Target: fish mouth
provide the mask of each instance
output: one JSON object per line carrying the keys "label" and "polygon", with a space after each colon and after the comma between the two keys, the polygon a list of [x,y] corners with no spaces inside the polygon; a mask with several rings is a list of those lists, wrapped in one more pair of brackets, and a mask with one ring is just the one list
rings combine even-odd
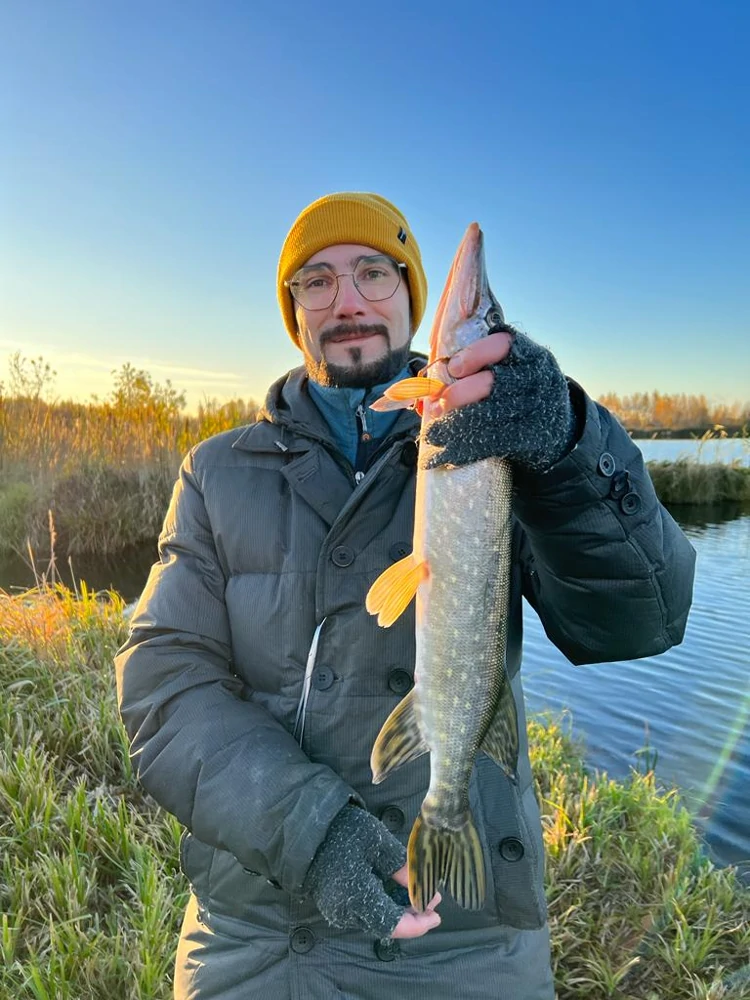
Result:
{"label": "fish mouth", "polygon": [[483,233],[477,222],[472,222],[467,229],[458,252],[455,267],[454,279],[459,290],[463,317],[469,319],[478,309],[486,279]]}
{"label": "fish mouth", "polygon": [[430,360],[434,361],[441,356],[453,354],[461,344],[455,343],[454,331],[477,314],[484,294],[488,289],[485,264],[483,233],[477,222],[472,222],[468,227],[454,257],[448,277],[436,310],[430,337]]}

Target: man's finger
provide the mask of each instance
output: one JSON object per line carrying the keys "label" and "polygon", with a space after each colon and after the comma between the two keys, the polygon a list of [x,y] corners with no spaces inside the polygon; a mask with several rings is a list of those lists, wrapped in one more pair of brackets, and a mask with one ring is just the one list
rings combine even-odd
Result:
{"label": "man's finger", "polygon": [[435,895],[427,906],[425,912],[432,911],[439,905],[442,900],[441,892],[436,892]]}
{"label": "man's finger", "polygon": [[449,360],[447,368],[450,374],[455,378],[462,378],[480,371],[484,368],[502,361],[508,355],[513,339],[509,333],[496,333],[481,338],[460,351]]}
{"label": "man's finger", "polygon": [[485,399],[491,392],[495,376],[489,371],[479,371],[475,374],[466,376],[446,388],[436,401],[425,400],[425,408],[430,418],[437,418],[454,409]]}
{"label": "man's finger", "polygon": [[423,913],[417,913],[411,910],[407,910],[402,917],[391,935],[392,938],[412,938],[422,936],[441,924],[441,919],[438,913],[433,910],[427,910]]}
{"label": "man's finger", "polygon": [[[408,865],[405,865],[390,877],[399,884],[408,888]],[[425,912],[433,910],[439,905],[442,900],[441,892],[437,892],[426,908]]]}
{"label": "man's finger", "polygon": [[408,864],[407,863],[390,876],[391,878],[399,884],[408,887]]}

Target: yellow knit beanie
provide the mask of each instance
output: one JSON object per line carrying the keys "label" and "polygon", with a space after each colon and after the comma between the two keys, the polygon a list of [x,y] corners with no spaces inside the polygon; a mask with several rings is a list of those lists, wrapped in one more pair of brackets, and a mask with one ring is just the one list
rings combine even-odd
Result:
{"label": "yellow knit beanie", "polygon": [[325,196],[310,204],[296,219],[283,244],[277,271],[277,296],[285,326],[294,343],[299,346],[294,304],[290,291],[284,285],[309,258],[322,249],[338,244],[360,244],[372,247],[407,265],[407,275],[411,301],[412,328],[415,332],[423,316],[426,304],[427,286],[419,248],[405,218],[394,205],[379,195],[361,192],[343,192]]}

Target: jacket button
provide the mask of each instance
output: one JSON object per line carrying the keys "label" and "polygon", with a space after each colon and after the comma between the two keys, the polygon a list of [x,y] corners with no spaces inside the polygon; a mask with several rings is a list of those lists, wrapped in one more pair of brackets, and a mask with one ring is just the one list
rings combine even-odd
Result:
{"label": "jacket button", "polygon": [[405,821],[405,815],[401,809],[392,805],[388,805],[382,811],[380,815],[381,822],[385,825],[388,830],[393,833],[399,832],[403,829]]}
{"label": "jacket button", "polygon": [[613,476],[610,489],[610,496],[614,499],[619,499],[630,490],[630,473],[622,469]]}
{"label": "jacket button", "polygon": [[389,938],[385,938],[376,941],[374,945],[374,950],[377,957],[380,961],[388,962],[392,961],[398,957],[400,953],[400,948],[398,942]]}
{"label": "jacket button", "polygon": [[635,514],[641,508],[641,500],[639,495],[635,492],[631,492],[624,495],[619,503],[624,514],[629,515]]}
{"label": "jacket button", "polygon": [[322,666],[314,670],[312,678],[312,684],[315,689],[319,691],[324,691],[329,689],[334,682],[335,677],[332,669],[328,667]]}
{"label": "jacket button", "polygon": [[344,568],[352,564],[355,557],[355,553],[351,547],[344,545],[339,545],[334,548],[331,554],[331,560],[336,566]]}
{"label": "jacket button", "polygon": [[394,694],[402,695],[409,691],[412,686],[412,677],[410,673],[403,669],[397,668],[390,672],[388,680],[388,687]]}
{"label": "jacket button", "polygon": [[292,950],[299,954],[303,954],[308,952],[314,947],[315,941],[314,935],[310,929],[306,927],[297,927],[291,935],[291,944]]}
{"label": "jacket button", "polygon": [[416,443],[413,441],[407,441],[403,446],[400,457],[402,464],[408,467],[414,467],[417,461],[418,449]]}
{"label": "jacket button", "polygon": [[518,838],[513,837],[509,837],[502,840],[499,845],[499,851],[503,859],[509,862],[517,862],[523,858],[525,851],[523,844]]}
{"label": "jacket button", "polygon": [[389,549],[389,557],[395,562],[403,558],[404,558],[412,552],[412,544],[409,542],[399,542],[392,545]]}
{"label": "jacket button", "polygon": [[609,452],[605,452],[601,454],[598,463],[598,470],[604,477],[610,477],[614,474],[616,466],[615,460]]}

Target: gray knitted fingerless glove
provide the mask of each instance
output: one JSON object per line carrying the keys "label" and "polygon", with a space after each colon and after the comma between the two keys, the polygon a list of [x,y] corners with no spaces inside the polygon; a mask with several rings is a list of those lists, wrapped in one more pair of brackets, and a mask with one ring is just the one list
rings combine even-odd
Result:
{"label": "gray knitted fingerless glove", "polygon": [[354,805],[347,805],[335,817],[324,840],[319,847],[302,887],[303,893],[311,897],[322,915],[331,925],[340,929],[363,929],[381,938],[390,936],[405,910],[389,896],[384,885],[391,875],[406,863],[406,849],[374,815]]}
{"label": "gray knitted fingerless glove", "polygon": [[506,324],[500,329],[513,335],[513,343],[507,358],[492,367],[494,382],[490,395],[484,400],[458,408],[435,420],[428,429],[426,439],[428,444],[442,449],[437,453],[428,447],[423,467],[432,468],[445,464],[461,466],[493,456],[505,458],[518,465],[535,472],[546,471],[566,454],[575,439],[576,419],[566,380],[551,352]]}

